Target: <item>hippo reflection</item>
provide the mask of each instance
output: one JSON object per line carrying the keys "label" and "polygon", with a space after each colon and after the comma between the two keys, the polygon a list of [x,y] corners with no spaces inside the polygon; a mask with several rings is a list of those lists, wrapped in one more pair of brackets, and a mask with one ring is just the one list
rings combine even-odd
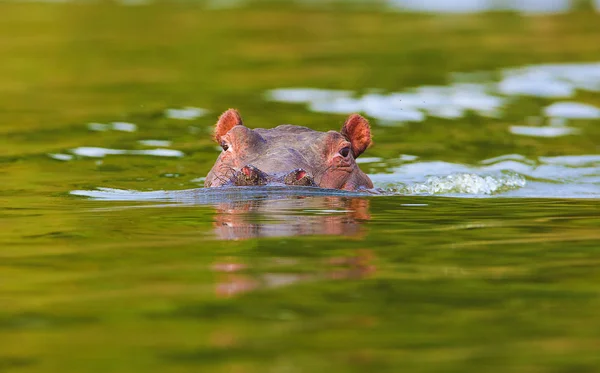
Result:
{"label": "hippo reflection", "polygon": [[310,198],[296,197],[287,199],[271,200],[253,200],[249,201],[224,203],[217,205],[214,220],[215,234],[222,239],[245,239],[262,237],[312,235],[339,235],[354,236],[359,235],[363,232],[362,223],[370,219],[369,208],[369,200],[361,198],[331,197]]}
{"label": "hippo reflection", "polygon": [[216,295],[220,297],[229,297],[257,290],[286,287],[301,283],[340,280],[358,280],[366,278],[376,273],[375,256],[372,250],[357,250],[350,255],[326,258],[323,262],[310,263],[311,271],[305,271],[298,273],[292,272],[295,267],[309,264],[296,259],[285,258],[272,258],[266,266],[278,271],[262,271],[257,268],[253,268],[248,264],[240,262],[241,258],[233,258],[229,261],[214,263],[211,269],[218,274],[216,288]]}
{"label": "hippo reflection", "polygon": [[234,186],[282,185],[309,186],[347,190],[355,190],[374,187],[371,180],[358,166],[355,160],[372,144],[369,122],[358,114],[350,115],[339,132],[333,131],[323,132],[315,131],[305,127],[290,125],[281,125],[272,129],[252,129],[245,127],[237,110],[230,109],[220,116],[215,128],[215,140],[223,149],[215,164],[206,177],[205,187]]}

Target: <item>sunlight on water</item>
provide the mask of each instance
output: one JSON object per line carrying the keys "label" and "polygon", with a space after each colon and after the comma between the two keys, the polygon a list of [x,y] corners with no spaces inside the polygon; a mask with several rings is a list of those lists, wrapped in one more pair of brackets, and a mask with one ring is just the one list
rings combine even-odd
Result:
{"label": "sunlight on water", "polygon": [[[278,89],[268,92],[268,99],[281,102],[306,102],[311,111],[320,112],[345,114],[358,111],[381,121],[384,126],[386,122],[420,122],[425,120],[427,115],[441,118],[454,119],[463,117],[467,111],[473,111],[483,116],[493,117],[498,116],[501,108],[505,103],[504,99],[487,93],[484,85],[458,83],[447,87],[439,86],[430,86],[420,87],[411,92],[387,94],[368,94],[358,98],[349,97],[349,93],[342,93],[338,90],[331,93],[323,89],[318,95],[309,96],[316,89]],[[291,97],[293,101],[286,101]],[[305,97],[304,101],[299,100]]]}
{"label": "sunlight on water", "polygon": [[168,140],[155,140],[149,139],[151,140],[138,140],[138,143],[145,146],[149,146],[166,147],[171,146],[172,142]]}
{"label": "sunlight on water", "polygon": [[[462,0],[458,1],[436,0],[381,0],[382,4],[387,5],[388,10],[401,11],[431,13],[465,14],[498,11],[513,11],[521,13],[534,15],[543,14],[558,14],[568,12],[574,8],[574,1],[570,0]],[[206,0],[203,4],[210,9],[229,9],[253,4],[255,0]],[[156,3],[159,0],[117,0],[116,3],[126,6],[141,6]],[[18,2],[63,3],[73,2],[77,3],[94,2],[94,0],[12,0]],[[326,4],[336,3],[336,0],[296,0],[296,2],[315,6]],[[591,5],[600,12],[600,0],[591,0]],[[369,4],[371,0],[351,0],[356,4]]]}
{"label": "sunlight on water", "polygon": [[[506,69],[501,72],[503,77],[499,82],[490,81],[477,83],[469,82],[480,78],[483,73],[472,74],[467,73],[453,74],[454,82],[447,86],[427,86],[417,87],[409,91],[385,94],[377,93],[369,93],[360,97],[353,97],[352,92],[309,88],[280,88],[267,92],[267,99],[279,102],[306,103],[310,111],[343,114],[362,112],[379,120],[381,125],[397,125],[403,122],[423,122],[428,116],[450,119],[462,118],[470,111],[484,117],[501,117],[510,97],[531,96],[546,98],[566,98],[573,97],[577,90],[600,92],[600,63],[585,63],[583,64],[546,64]],[[573,102],[557,102],[545,108],[543,114],[548,117],[574,119],[600,119],[600,109],[588,104]],[[511,132],[518,134],[549,137],[565,135],[575,132],[568,129],[550,129],[530,130],[526,128],[516,128]]]}
{"label": "sunlight on water", "polygon": [[457,1],[435,0],[389,0],[390,5],[398,8],[402,10],[406,10],[424,12],[447,13],[470,13],[483,12],[497,10],[512,10],[527,13],[559,13],[568,11],[572,5],[570,0],[528,0],[508,1],[486,0],[465,0]]}
{"label": "sunlight on water", "polygon": [[[545,163],[572,166],[587,166],[585,165],[594,166],[600,166],[600,155],[583,155],[579,156],[567,156],[545,157],[539,157],[540,160]],[[600,173],[600,170],[597,171]]]}
{"label": "sunlight on water", "polygon": [[327,90],[312,88],[299,88],[297,89],[286,89],[272,90],[269,94],[270,98],[275,101],[294,103],[307,103],[314,102],[329,101],[341,98],[349,98],[353,93],[352,91],[336,90]]}
{"label": "sunlight on water", "polygon": [[158,149],[140,150],[135,150],[113,149],[97,147],[80,147],[70,150],[73,154],[84,157],[90,157],[99,158],[104,157],[107,155],[145,155],[165,157],[183,157],[184,153],[178,150],[157,148]]}
{"label": "sunlight on water", "polygon": [[579,133],[579,129],[567,127],[545,126],[511,126],[509,130],[513,134],[518,135],[538,137],[557,137]]}
{"label": "sunlight on water", "polygon": [[361,157],[355,160],[357,164],[374,163],[381,162],[383,161],[383,158],[377,157]]}
{"label": "sunlight on water", "polygon": [[69,161],[73,159],[74,157],[74,156],[69,154],[55,153],[49,153],[48,155],[50,158],[62,161]]}
{"label": "sunlight on water", "polygon": [[132,123],[124,122],[113,122],[109,124],[98,123],[96,122],[92,122],[87,125],[88,129],[92,131],[96,131],[101,132],[112,130],[126,132],[133,132],[137,131],[137,125]]}
{"label": "sunlight on water", "polygon": [[525,177],[519,173],[503,170],[499,171],[443,162],[418,162],[392,168],[390,174],[369,174],[375,186],[400,195],[420,194],[431,195],[459,195],[472,196],[501,195],[505,192],[522,188],[527,185]]}
{"label": "sunlight on water", "polygon": [[[551,14],[567,12],[573,8],[574,2],[570,0],[462,0],[458,1],[436,0],[384,0],[383,3],[387,4],[389,9],[401,11],[436,13],[475,13],[495,11],[514,11],[526,14]],[[231,8],[241,6],[251,2],[248,0],[208,0],[207,5],[211,8]],[[319,1],[311,0],[297,0],[311,5],[332,3],[335,1],[329,0],[323,0]],[[125,5],[135,5],[152,1],[150,0],[119,0]],[[593,0],[592,3],[596,9],[600,11],[600,0]],[[369,4],[369,0],[353,0],[354,3],[360,3]]]}
{"label": "sunlight on water", "polygon": [[165,117],[172,119],[189,120],[193,120],[203,116],[208,113],[208,110],[192,107],[187,107],[180,109],[165,109]]}
{"label": "sunlight on water", "polygon": [[[73,155],[81,157],[102,158],[108,155],[126,155],[147,156],[170,157],[182,157],[186,154],[178,150],[161,148],[138,150],[115,149],[100,147],[89,147],[83,146],[68,150],[74,155],[61,153],[48,153],[47,156],[53,159],[64,161],[70,161],[76,159]],[[87,124],[87,128],[92,131],[101,132],[112,130],[124,132],[133,132],[137,131],[137,125],[126,122],[114,122],[107,124],[92,122]],[[148,140],[137,140],[138,144],[150,147],[166,147],[171,146],[172,142],[167,140],[146,139]],[[199,112],[193,112],[194,115],[201,113]],[[191,115],[189,112],[185,115]]]}
{"label": "sunlight on water", "polygon": [[426,182],[406,186],[404,189],[399,189],[399,193],[406,194],[432,194],[436,195],[447,194],[459,194],[488,195],[500,193],[507,191],[524,187],[526,184],[525,178],[517,174],[502,175],[494,176],[483,176],[475,174],[464,173],[462,174],[456,174],[440,177],[436,176],[428,177]]}
{"label": "sunlight on water", "polygon": [[542,64],[502,70],[504,77],[503,83],[510,79],[510,89],[507,90],[506,94],[520,94],[541,97],[570,97],[574,95],[576,89],[587,91],[600,91],[600,63],[595,62],[593,63]]}
{"label": "sunlight on water", "polygon": [[592,105],[573,102],[558,102],[548,106],[544,110],[544,115],[550,117],[554,117],[570,119],[600,119],[600,109]]}
{"label": "sunlight on water", "polygon": [[[526,197],[600,198],[600,156],[592,155],[553,157],[540,157],[536,160],[530,160],[521,155],[512,154],[481,161],[479,165],[465,165],[439,161],[403,163],[399,166],[389,167],[386,173],[369,174],[376,186],[384,189],[402,194],[452,195],[459,194],[475,196],[495,195],[499,196]],[[399,162],[390,160],[388,164],[394,164]]]}

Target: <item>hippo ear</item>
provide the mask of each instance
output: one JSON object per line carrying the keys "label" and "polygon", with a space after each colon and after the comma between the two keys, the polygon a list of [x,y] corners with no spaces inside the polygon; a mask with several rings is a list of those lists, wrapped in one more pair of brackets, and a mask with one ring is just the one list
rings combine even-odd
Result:
{"label": "hippo ear", "polygon": [[351,114],[344,124],[340,132],[351,144],[353,154],[355,159],[358,157],[372,144],[370,127],[369,122],[365,118],[358,114]]}
{"label": "hippo ear", "polygon": [[234,109],[227,109],[219,118],[216,124],[214,135],[215,139],[218,143],[221,143],[221,138],[226,134],[234,127],[238,125],[243,125],[243,123],[240,114]]}

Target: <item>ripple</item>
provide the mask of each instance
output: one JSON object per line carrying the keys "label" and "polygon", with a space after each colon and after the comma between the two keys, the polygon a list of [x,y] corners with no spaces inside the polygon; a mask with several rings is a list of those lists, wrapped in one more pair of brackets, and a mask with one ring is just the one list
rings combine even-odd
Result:
{"label": "ripple", "polygon": [[[376,186],[394,193],[407,194],[456,195],[471,196],[495,196],[558,198],[600,198],[600,155],[580,155],[549,157],[540,157],[536,159],[530,159],[518,154],[508,154],[481,161],[479,165],[468,165],[441,161],[413,162],[387,168],[387,173],[378,173],[369,175]],[[399,160],[389,160],[387,164],[395,164]]]}
{"label": "ripple", "polygon": [[[392,10],[428,13],[463,14],[478,13],[494,11],[513,11],[525,14],[555,14],[564,13],[572,10],[577,2],[570,0],[464,0],[457,1],[438,0],[383,0],[382,3],[387,4],[388,8]],[[251,0],[208,0],[208,6],[212,8],[227,8],[238,7],[248,3]],[[323,3],[315,0],[299,0],[299,2],[306,3],[312,5]],[[598,10],[600,10],[600,0],[592,0],[592,5]],[[373,0],[353,0],[354,3],[370,4]],[[130,0],[119,0],[122,1],[132,1]]]}
{"label": "ripple", "polygon": [[526,185],[526,181],[524,177],[518,174],[514,173],[507,175],[493,176],[489,175],[485,176],[467,173],[459,173],[440,177],[438,176],[429,177],[424,183],[417,183],[406,187],[399,191],[408,194],[451,194],[455,193],[468,194],[481,194],[490,195],[524,187]]}
{"label": "ripple", "polygon": [[549,117],[556,117],[570,119],[596,119],[600,118],[600,109],[592,105],[574,102],[558,102],[548,106],[544,110],[544,114]]}
{"label": "ripple", "polygon": [[436,0],[389,0],[389,4],[395,8],[419,12],[450,13],[476,13],[503,10],[511,10],[526,13],[540,14],[547,13],[562,13],[571,9],[572,5],[570,0],[529,0],[509,1],[487,0],[464,0],[458,1]]}
{"label": "ripple", "polygon": [[[330,90],[314,88],[279,88],[267,92],[266,98],[271,101],[301,104],[306,104],[310,111],[340,114],[360,112],[378,120],[378,125],[393,126],[408,122],[423,122],[428,116],[454,120],[465,117],[470,111],[482,117],[498,118],[505,114],[504,110],[511,99],[526,96],[554,99],[572,98],[578,90],[600,92],[600,63],[566,63],[564,64],[543,64],[504,69],[500,71],[501,81],[493,81],[491,73],[456,73],[451,75],[452,82],[446,86],[421,86],[402,92],[393,92],[386,94],[370,92],[359,97],[351,91]],[[546,107],[540,115],[551,118],[554,125],[558,119],[600,119],[600,109],[590,105],[576,102],[557,102]],[[562,136],[577,132],[572,129],[555,129],[547,127],[536,128],[519,126],[511,129],[513,133],[521,135],[551,137]],[[467,82],[471,79],[481,80],[482,76],[487,80],[477,83]]]}
{"label": "ripple", "polygon": [[192,107],[186,107],[179,109],[172,108],[170,109],[166,109],[164,115],[168,118],[172,119],[187,120],[193,120],[203,116],[208,113],[208,110],[200,108]]}
{"label": "ripple", "polygon": [[542,70],[534,70],[527,68],[522,71],[518,70],[509,70],[505,72],[505,78],[498,83],[498,92],[507,96],[529,96],[545,98],[562,98],[575,96],[575,86],[567,82],[561,80],[556,76]]}
{"label": "ripple", "polygon": [[172,142],[168,140],[154,140],[151,139],[147,140],[139,140],[138,143],[145,146],[149,146],[166,147],[171,146]]}
{"label": "ripple", "polygon": [[539,160],[545,163],[550,164],[555,164],[571,166],[583,166],[587,165],[594,166],[600,166],[600,155],[579,155],[575,156],[566,156],[544,157],[539,157]]}
{"label": "ripple", "polygon": [[532,65],[516,68],[503,69],[504,79],[508,79],[519,78],[523,83],[520,90],[517,85],[511,94],[520,94],[541,97],[572,97],[577,89],[596,92],[600,91],[600,62],[592,63],[580,63],[546,64]]}
{"label": "ripple", "polygon": [[579,133],[579,130],[575,128],[567,127],[543,126],[539,127],[535,126],[510,126],[509,130],[512,134],[519,135],[537,137],[544,137],[549,138],[558,137],[575,134]]}
{"label": "ripple", "polygon": [[[513,11],[525,14],[558,14],[567,12],[573,9],[578,2],[567,0],[466,0],[455,1],[441,0],[381,0],[382,4],[386,4],[390,10],[429,13],[464,14],[478,13],[494,11]],[[239,7],[249,4],[252,0],[205,0],[206,7],[210,9],[226,9]],[[117,0],[116,3],[125,6],[140,6],[155,3],[158,0]],[[12,0],[18,2],[63,3],[71,3],[85,2],[91,0]],[[323,3],[331,3],[312,0],[296,0],[299,2],[314,6]],[[600,0],[591,0],[591,5],[600,12]],[[372,0],[352,0],[356,3],[371,4]]]}
{"label": "ripple", "polygon": [[267,93],[267,98],[273,101],[287,102],[292,103],[299,103],[318,102],[350,97],[353,93],[352,91],[331,90],[327,90],[312,88],[281,88],[279,89],[273,89]]}
{"label": "ripple", "polygon": [[234,187],[202,188],[168,191],[164,190],[152,191],[145,191],[129,190],[101,187],[91,190],[75,190],[70,192],[71,195],[86,197],[98,200],[117,201],[136,201],[173,202],[189,204],[205,204],[240,201],[246,202],[251,200],[276,199],[288,199],[294,196],[335,196],[346,197],[371,195],[365,192],[353,192],[331,189],[291,186],[282,187],[278,186],[262,186],[260,187]]}
{"label": "ripple", "polygon": [[95,190],[76,190],[69,192],[72,195],[88,197],[93,199],[117,201],[152,201],[156,200],[161,201],[169,200],[169,194],[165,191],[142,192],[133,190],[127,190],[112,188],[100,187]]}
{"label": "ripple", "polygon": [[96,122],[92,122],[87,124],[88,129],[92,131],[102,132],[112,130],[126,132],[135,132],[137,129],[137,125],[127,122],[113,122],[109,124],[98,123]]}
{"label": "ripple", "polygon": [[135,132],[137,129],[137,125],[127,122],[112,122],[112,127],[114,130],[126,132]]}
{"label": "ripple", "polygon": [[113,149],[97,147],[79,147],[70,150],[72,153],[79,156],[86,157],[101,158],[107,155],[145,155],[165,157],[183,157],[184,153],[178,150],[157,148],[158,149],[140,150],[135,150]]}
{"label": "ripple", "polygon": [[354,112],[363,112],[367,115],[381,121],[382,125],[400,122],[423,122],[427,116],[455,119],[462,117],[470,110],[482,116],[495,117],[499,115],[501,109],[505,104],[506,99],[486,93],[485,85],[457,83],[447,87],[441,86],[429,86],[419,87],[410,92],[392,93],[387,95],[370,93],[358,98],[350,97],[350,93],[345,91],[332,91],[315,89],[297,88],[277,89],[267,93],[267,98],[274,101],[293,103],[306,103],[310,111],[340,114],[348,114]]}
{"label": "ripple", "polygon": [[509,161],[526,162],[529,160],[524,156],[519,154],[506,154],[508,155],[504,155],[480,161],[481,164],[491,164],[499,162]]}
{"label": "ripple", "polygon": [[108,124],[99,123],[95,122],[90,122],[92,123],[88,123],[87,126],[89,130],[94,131],[100,132],[107,131],[113,127]]}
{"label": "ripple", "polygon": [[48,153],[47,155],[51,158],[56,160],[65,161],[69,161],[73,159],[73,155],[68,154],[54,153]]}
{"label": "ripple", "polygon": [[382,162],[383,160],[383,158],[377,157],[361,157],[357,159],[356,158],[356,163],[361,164],[373,163]]}

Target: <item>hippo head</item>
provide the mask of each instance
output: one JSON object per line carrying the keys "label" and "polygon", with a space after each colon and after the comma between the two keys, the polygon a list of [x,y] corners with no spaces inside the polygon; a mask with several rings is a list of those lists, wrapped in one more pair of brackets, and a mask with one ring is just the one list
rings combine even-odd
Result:
{"label": "hippo head", "polygon": [[320,132],[304,127],[292,125],[281,125],[272,129],[251,129],[243,125],[241,117],[236,110],[230,109],[220,116],[215,129],[215,139],[223,150],[205,180],[205,187],[216,187],[228,185],[239,186],[274,185],[316,186],[316,187],[349,190],[374,187],[368,176],[360,170],[355,160],[359,156],[372,144],[369,122],[358,114],[350,115],[339,132],[334,131]]}

